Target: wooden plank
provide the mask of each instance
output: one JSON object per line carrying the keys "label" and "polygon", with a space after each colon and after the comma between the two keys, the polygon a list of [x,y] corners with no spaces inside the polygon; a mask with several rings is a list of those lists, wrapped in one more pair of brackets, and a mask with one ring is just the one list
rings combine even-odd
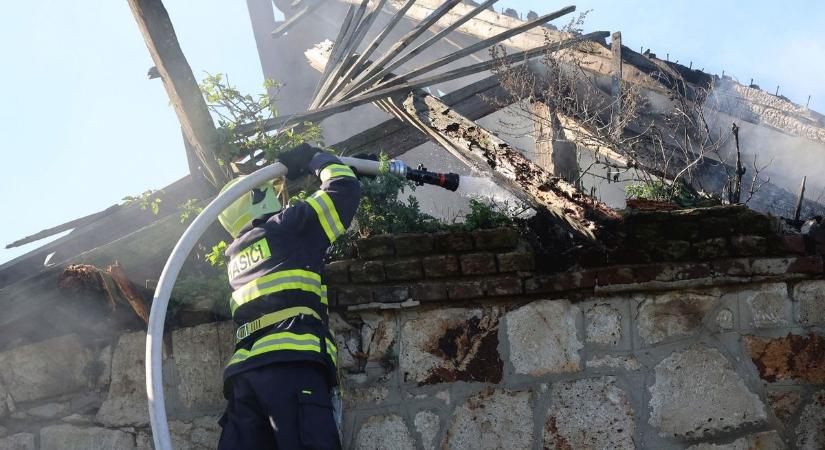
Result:
{"label": "wooden plank", "polygon": [[414,5],[416,0],[409,0],[402,5],[387,24],[360,55],[356,61],[344,73],[341,78],[341,83],[332,91],[332,98],[338,101],[340,92],[348,83],[352,77],[360,73],[364,69],[369,58],[394,28],[399,21],[404,17],[406,12]]}
{"label": "wooden plank", "polygon": [[113,205],[99,212],[82,217],[41,231],[15,241],[5,246],[6,249],[14,248],[49,237],[62,232],[85,226],[117,211],[123,206],[121,205]]}
{"label": "wooden plank", "polygon": [[[390,80],[379,84],[367,90],[367,92],[383,89],[401,83],[437,69],[452,62],[497,44],[509,38],[544,24],[551,20],[565,15],[575,11],[575,6],[569,6],[519,26],[473,44],[450,54],[442,57],[430,63],[419,67]],[[546,44],[541,48],[547,48]]]}
{"label": "wooden plank", "polygon": [[357,75],[346,91],[349,94],[356,93],[374,81],[378,81],[374,77],[378,72],[402,51],[406,48],[416,39],[434,24],[461,0],[447,0],[420,23],[401,38],[386,52],[371,65],[370,68]]}
{"label": "wooden plank", "polygon": [[620,126],[622,110],[622,51],[622,37],[620,32],[614,32],[612,36],[611,48],[612,58],[611,83],[612,107],[612,113],[611,124],[614,134],[613,138],[617,142],[620,140],[621,134]]}
{"label": "wooden plank", "polygon": [[471,166],[482,172],[490,173],[500,186],[514,193],[520,193],[519,198],[529,197],[529,204],[537,205],[553,217],[558,224],[566,224],[568,230],[580,239],[593,240],[603,223],[616,219],[617,215],[611,208],[595,199],[583,195],[572,185],[559,178],[555,178],[546,171],[525,157],[522,153],[476,123],[462,116],[433,96],[410,94],[404,102],[405,110],[419,119],[420,123],[449,142],[450,146],[445,148],[456,156],[472,162]]}
{"label": "wooden plank", "polygon": [[217,157],[220,140],[197,82],[177,40],[170,18],[161,0],[127,0],[144,39],[155,66],[160,74],[171,103],[176,113],[187,138],[201,162],[211,184],[216,188],[222,187],[228,180],[228,176],[218,163]]}
{"label": "wooden plank", "polygon": [[606,32],[594,32],[574,39],[508,55],[497,61],[493,60],[478,63],[439,74],[361,95],[351,99],[336,103],[300,114],[269,119],[260,124],[243,124],[236,127],[236,132],[243,134],[254,132],[260,129],[267,130],[286,129],[307,121],[316,122],[330,116],[376,100],[395,95],[418,88],[453,80],[489,70],[497,64],[511,64],[520,62],[551,52],[562,50],[582,42],[610,35]]}
{"label": "wooden plank", "polygon": [[[352,25],[352,20],[355,13],[355,6],[353,5],[348,10],[343,23],[333,44],[331,55],[335,55],[340,53],[340,48],[344,43],[346,34]],[[315,104],[324,82],[326,80],[333,68],[329,61],[325,67],[321,77],[319,80],[311,97],[309,108],[312,109],[314,104]]]}
{"label": "wooden plank", "polygon": [[[377,4],[373,8],[368,15],[358,27],[352,39],[344,51],[344,56],[338,64],[331,76],[326,79],[319,93],[320,105],[324,105],[336,91],[348,81],[343,79],[344,73],[348,73],[347,69],[353,67],[355,60],[351,59],[355,54],[358,47],[376,19],[380,14],[386,0],[378,0]],[[362,4],[365,8],[369,0],[364,0]],[[344,65],[349,61],[350,65]]]}

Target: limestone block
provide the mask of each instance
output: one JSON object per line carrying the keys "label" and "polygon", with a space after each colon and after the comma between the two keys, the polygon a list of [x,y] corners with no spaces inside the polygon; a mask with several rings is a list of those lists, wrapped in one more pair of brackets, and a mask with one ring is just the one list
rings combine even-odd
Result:
{"label": "limestone block", "polygon": [[603,355],[592,358],[585,363],[587,369],[621,369],[629,371],[635,371],[639,370],[643,367],[636,357],[629,355],[621,355],[617,356],[611,355]]}
{"label": "limestone block", "polygon": [[585,379],[552,384],[551,404],[544,430],[544,448],[557,450],[576,449],[635,449],[634,436],[635,431],[634,414],[626,393],[615,385],[615,378],[611,377]]}
{"label": "limestone block", "polygon": [[120,335],[113,353],[111,373],[111,381],[107,399],[103,403],[96,416],[96,420],[100,423],[111,427],[126,426],[147,426],[149,421],[145,384],[145,351],[146,335],[144,331]]}
{"label": "limestone block", "polygon": [[583,346],[578,337],[576,325],[579,309],[566,300],[545,300],[531,303],[511,312],[506,315],[506,327],[510,350],[510,360],[516,373],[539,376],[550,373],[578,372],[581,368],[579,353]]}
{"label": "limestone block", "polygon": [[788,322],[787,318],[791,303],[788,297],[787,288],[784,283],[777,283],[773,284],[762,285],[759,289],[751,291],[745,291],[740,294],[750,312],[753,326],[760,328],[786,325]]}
{"label": "limestone block", "polygon": [[28,433],[19,433],[0,439],[0,450],[36,450],[35,441],[35,435]]}
{"label": "limestone block", "polygon": [[172,353],[177,373],[177,392],[183,407],[191,409],[209,409],[216,410],[224,407],[222,374],[224,365],[232,355],[222,354],[223,340],[218,331],[218,323],[208,323],[197,326],[175,330],[172,334]]}
{"label": "limestone block", "polygon": [[414,423],[416,430],[421,438],[422,445],[424,450],[436,450],[436,440],[440,426],[440,420],[438,415],[432,411],[426,410],[417,413],[414,418]]}
{"label": "limestone block", "polygon": [[205,416],[196,419],[192,422],[193,427],[190,440],[197,448],[213,449],[216,448],[221,432],[221,426],[218,424],[219,416]]}
{"label": "limestone block", "polygon": [[51,339],[37,343],[18,347],[0,354],[0,378],[4,383],[8,393],[16,402],[23,402],[66,394],[86,388],[86,370],[92,358],[91,352],[84,347],[77,335],[72,334]]}
{"label": "limestone block", "polygon": [[775,415],[786,429],[791,429],[790,426],[795,413],[798,411],[802,403],[802,394],[800,386],[781,386],[768,388],[767,397],[768,403]]}
{"label": "limestone block", "polygon": [[51,402],[53,403],[48,403],[31,408],[25,412],[32,417],[49,420],[61,417],[67,413],[70,409],[70,406],[68,402]]}
{"label": "limestone block", "polygon": [[402,327],[399,362],[404,381],[415,381],[420,385],[459,381],[473,381],[498,383],[502,379],[503,365],[498,352],[498,334],[499,312],[495,309],[488,311],[480,309],[437,309],[421,313],[419,317],[405,322]]}
{"label": "limestone block", "polygon": [[384,359],[391,353],[393,344],[396,340],[398,332],[398,327],[393,313],[387,312],[374,313],[366,312],[361,314],[361,317],[364,322],[361,329],[361,339],[363,351],[367,354],[368,361],[380,361]]}
{"label": "limestone block", "polygon": [[40,432],[40,450],[108,450],[112,449],[127,450],[135,450],[135,437],[131,434],[118,430],[95,427],[83,428],[65,424],[44,427]]}
{"label": "limestone block", "polygon": [[586,342],[615,346],[621,341],[622,335],[622,317],[620,312],[609,304],[602,303],[591,306],[586,312],[585,310]]}
{"label": "limestone block", "polygon": [[732,442],[725,444],[715,444],[703,443],[691,446],[686,450],[784,450],[786,447],[779,434],[773,431],[749,435],[738,439]]}
{"label": "limestone block", "polygon": [[825,348],[825,335],[810,333],[806,336],[789,334],[785,337],[772,339],[755,336],[743,336],[747,351],[758,370],[761,378],[769,382],[774,382],[782,380],[804,380],[813,384],[825,384],[825,352],[821,349]]}
{"label": "limestone block", "polygon": [[794,298],[797,303],[797,307],[796,318],[799,323],[805,325],[825,325],[825,281],[809,281],[802,282],[794,286]]}
{"label": "limestone block", "polygon": [[698,330],[706,314],[712,310],[718,297],[714,295],[686,292],[672,292],[644,300],[640,305],[638,311],[638,322],[639,334],[646,344],[657,344],[669,338],[692,335]]}
{"label": "limestone block", "polygon": [[471,397],[454,411],[449,430],[447,434],[445,449],[491,450],[504,448],[514,450],[532,448],[533,434],[532,402],[529,392],[523,392],[503,390],[487,390]]}
{"label": "limestone block", "polygon": [[403,450],[413,450],[415,447],[414,441],[406,424],[400,416],[393,414],[373,416],[366,420],[358,431],[355,446],[355,450],[382,450],[386,449]]}
{"label": "limestone block", "polygon": [[0,379],[0,418],[4,417],[14,410],[14,404],[7,390],[2,382],[2,379]]}
{"label": "limestone block", "polygon": [[655,382],[649,389],[651,395],[650,404],[651,409],[649,423],[658,428],[662,436],[679,436],[693,439],[707,436],[719,432],[726,432],[750,424],[760,423],[766,419],[765,407],[758,397],[748,389],[741,377],[735,372],[730,362],[718,350],[699,345],[689,349],[672,354],[655,366]]}
{"label": "limestone block", "polygon": [[820,450],[825,448],[825,390],[822,390],[814,395],[810,403],[802,409],[799,419],[799,423],[795,431],[797,448],[801,450]]}
{"label": "limestone block", "polygon": [[726,308],[722,308],[717,312],[716,319],[716,324],[720,330],[727,331],[732,330],[735,325],[735,320],[734,313],[730,309]]}

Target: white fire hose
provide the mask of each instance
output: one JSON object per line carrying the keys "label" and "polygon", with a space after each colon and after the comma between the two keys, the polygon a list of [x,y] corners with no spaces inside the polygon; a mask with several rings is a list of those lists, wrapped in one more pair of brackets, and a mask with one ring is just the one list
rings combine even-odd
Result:
{"label": "white fire hose", "polygon": [[[277,162],[264,167],[245,177],[212,200],[209,204],[194,220],[180,238],[169,257],[162,272],[154,295],[148,324],[145,359],[146,363],[146,383],[150,420],[155,450],[172,450],[165,405],[162,375],[162,345],[165,319],[169,300],[173,287],[181,269],[190,252],[210,225],[216,220],[219,214],[233,202],[254,188],[270,180],[285,176],[288,168]],[[395,160],[383,165],[377,161],[354,158],[341,157],[342,162],[364,175],[377,175],[382,172],[389,172],[402,177],[407,176],[409,170],[403,162]]]}

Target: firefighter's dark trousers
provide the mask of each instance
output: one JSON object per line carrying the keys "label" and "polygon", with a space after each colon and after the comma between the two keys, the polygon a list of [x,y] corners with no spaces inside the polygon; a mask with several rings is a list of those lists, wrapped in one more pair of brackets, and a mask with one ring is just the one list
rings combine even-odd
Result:
{"label": "firefighter's dark trousers", "polygon": [[246,450],[269,449],[287,450],[298,449],[341,449],[329,393],[329,387],[322,368],[310,362],[302,363],[277,363],[241,373],[232,377],[227,409],[220,422],[223,429],[219,443],[219,450],[229,450],[242,449]]}

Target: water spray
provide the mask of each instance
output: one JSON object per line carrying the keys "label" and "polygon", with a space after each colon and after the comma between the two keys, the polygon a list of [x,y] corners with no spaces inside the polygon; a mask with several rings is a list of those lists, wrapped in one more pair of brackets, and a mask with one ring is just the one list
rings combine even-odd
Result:
{"label": "water spray", "polygon": [[[183,265],[189,254],[204,233],[223,210],[252,189],[270,180],[285,176],[288,169],[282,164],[277,162],[264,167],[245,177],[215,197],[193,221],[184,232],[173,249],[160,276],[153,298],[147,331],[145,361],[146,385],[150,419],[154,446],[158,450],[172,450],[165,404],[162,375],[162,344],[166,313],[172,289]],[[384,162],[355,158],[341,157],[341,161],[363,175],[372,176],[388,173],[405,178],[419,185],[433,184],[455,192],[459,185],[459,176],[452,173],[445,174],[430,172],[422,166],[417,169],[412,169],[399,160]]]}

